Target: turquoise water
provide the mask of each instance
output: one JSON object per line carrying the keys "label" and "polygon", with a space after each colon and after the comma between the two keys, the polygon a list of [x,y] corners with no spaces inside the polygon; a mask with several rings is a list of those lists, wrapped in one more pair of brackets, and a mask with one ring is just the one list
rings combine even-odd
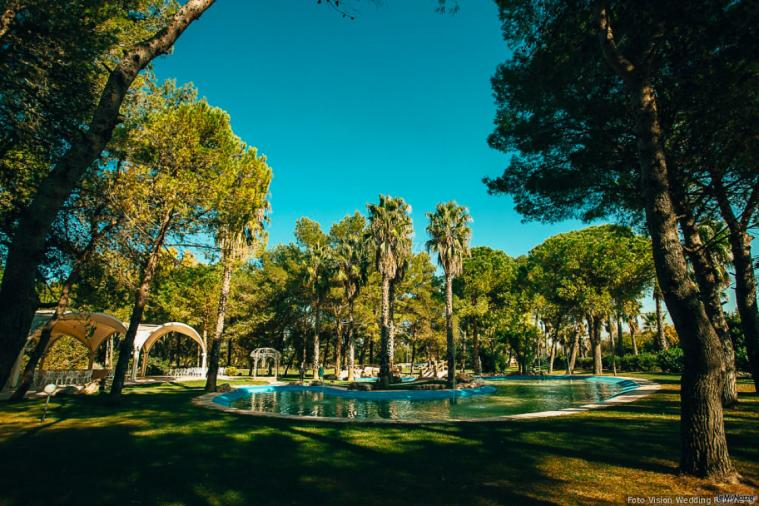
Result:
{"label": "turquoise water", "polygon": [[359,420],[382,419],[389,420],[434,421],[486,418],[561,409],[605,400],[638,387],[636,382],[607,377],[554,377],[547,379],[504,377],[483,378],[487,385],[474,389],[452,391],[448,390],[384,391],[377,392],[349,391],[333,387],[316,387],[292,385],[244,387],[214,398],[215,403],[243,410],[287,415],[346,418]]}

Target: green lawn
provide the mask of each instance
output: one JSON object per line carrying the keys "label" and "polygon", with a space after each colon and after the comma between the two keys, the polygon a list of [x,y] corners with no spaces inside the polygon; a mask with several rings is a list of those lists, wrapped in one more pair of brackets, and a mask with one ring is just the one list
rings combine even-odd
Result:
{"label": "green lawn", "polygon": [[[245,417],[194,407],[190,400],[201,393],[200,382],[132,387],[120,408],[109,407],[100,397],[53,400],[49,420],[39,423],[42,401],[0,405],[0,505],[63,504],[311,504],[350,504],[359,506],[377,504],[552,504],[623,503],[627,494],[713,493],[720,490],[749,493],[759,480],[759,397],[753,393],[742,393],[740,406],[727,412],[726,419],[732,454],[747,484],[720,489],[704,481],[676,476],[678,441],[678,379],[671,375],[645,375],[663,385],[662,391],[636,403],[560,418],[500,423],[410,427],[315,424]],[[747,392],[750,386],[744,382],[740,389]]]}

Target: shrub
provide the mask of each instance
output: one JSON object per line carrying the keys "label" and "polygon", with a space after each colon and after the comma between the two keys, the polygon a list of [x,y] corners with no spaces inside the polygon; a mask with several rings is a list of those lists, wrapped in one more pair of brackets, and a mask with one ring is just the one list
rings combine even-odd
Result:
{"label": "shrub", "polygon": [[233,366],[232,366],[225,368],[225,375],[228,376],[235,376],[239,375],[239,372],[237,368]]}
{"label": "shrub", "polygon": [[172,367],[168,360],[157,357],[150,356],[148,360],[148,364],[146,368],[146,375],[151,376],[159,376],[167,374]]}
{"label": "shrub", "polygon": [[670,372],[681,373],[683,370],[683,350],[679,347],[672,347],[667,350],[659,352],[657,356],[659,366],[663,372]]}

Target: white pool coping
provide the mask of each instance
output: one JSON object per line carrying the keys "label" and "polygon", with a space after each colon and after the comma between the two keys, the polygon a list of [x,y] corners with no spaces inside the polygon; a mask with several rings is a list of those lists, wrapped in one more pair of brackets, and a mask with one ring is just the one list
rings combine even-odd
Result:
{"label": "white pool coping", "polygon": [[[239,415],[287,420],[313,422],[360,424],[409,425],[432,425],[460,423],[502,422],[516,420],[525,420],[564,416],[580,413],[633,402],[648,396],[662,388],[659,384],[646,379],[617,376],[613,376],[621,381],[630,380],[640,385],[635,389],[612,397],[604,401],[554,410],[490,417],[435,420],[404,420],[382,419],[361,419],[338,417],[324,417],[305,415],[295,415],[247,410],[216,404],[213,399],[222,393],[215,392],[202,395],[192,400],[193,405]],[[256,386],[261,385],[238,385],[234,389]],[[271,383],[276,386],[290,384],[283,382]],[[590,376],[578,376],[576,378],[585,378]]]}

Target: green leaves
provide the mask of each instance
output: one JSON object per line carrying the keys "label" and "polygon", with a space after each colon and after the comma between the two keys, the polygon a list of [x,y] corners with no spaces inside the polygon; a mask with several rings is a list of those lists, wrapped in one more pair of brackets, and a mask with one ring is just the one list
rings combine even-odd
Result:
{"label": "green leaves", "polygon": [[458,205],[453,201],[438,204],[434,213],[427,213],[429,220],[427,231],[430,237],[426,244],[428,251],[437,251],[438,261],[448,276],[454,277],[461,273],[463,258],[469,255],[469,241],[471,237],[471,230],[468,225],[472,220],[466,208]]}

